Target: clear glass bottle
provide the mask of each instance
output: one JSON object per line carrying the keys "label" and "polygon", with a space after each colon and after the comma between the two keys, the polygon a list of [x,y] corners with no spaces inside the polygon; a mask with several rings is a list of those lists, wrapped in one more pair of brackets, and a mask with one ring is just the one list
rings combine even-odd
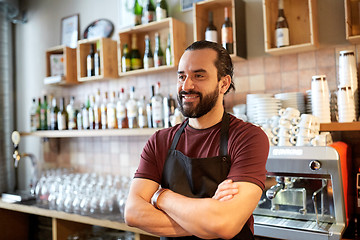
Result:
{"label": "clear glass bottle", "polygon": [[89,114],[90,101],[90,97],[88,95],[86,102],[83,106],[81,112],[82,121],[82,125],[83,129],[90,129]]}
{"label": "clear glass bottle", "polygon": [[276,22],[275,33],[276,47],[280,47],[289,46],[289,28],[286,17],[285,18],[284,9],[283,0],[278,0],[278,17]]}
{"label": "clear glass bottle", "polygon": [[[46,113],[47,117],[47,128],[48,130],[52,130],[51,122],[54,117],[53,117],[51,113],[52,107],[53,96],[54,95],[50,94],[48,99],[48,103],[49,103],[47,107],[47,115]],[[56,119],[56,116],[55,117]]]}
{"label": "clear glass bottle", "polygon": [[95,108],[94,110],[95,102],[95,97],[94,95],[90,95],[90,99],[89,114],[89,129],[95,129]]}
{"label": "clear glass bottle", "polygon": [[227,50],[229,54],[233,54],[234,53],[233,46],[233,32],[232,23],[230,19],[229,10],[228,6],[227,8],[226,6],[224,9],[225,20],[222,26],[221,33],[222,42],[222,46]]}
{"label": "clear glass bottle", "polygon": [[86,60],[87,58],[87,77],[95,76],[94,75],[94,45],[92,44],[90,44],[90,48],[89,55],[88,53]]}
{"label": "clear glass bottle", "polygon": [[152,117],[152,105],[151,101],[155,94],[154,85],[151,85],[150,92],[150,97],[149,101],[146,106],[147,115],[148,125],[149,128],[153,128]]}
{"label": "clear glass bottle", "polygon": [[164,127],[167,128],[171,126],[170,119],[171,116],[174,115],[175,111],[176,105],[175,99],[173,98],[171,94],[168,95],[170,96],[163,98],[164,114]]}
{"label": "clear glass bottle", "polygon": [[138,124],[139,128],[146,128],[148,127],[147,116],[146,107],[145,96],[142,97],[144,98],[139,99],[138,104]]}
{"label": "clear glass bottle", "polygon": [[107,119],[108,129],[117,129],[118,127],[116,116],[116,95],[114,90],[110,96],[110,100],[107,105]]}
{"label": "clear glass bottle", "polygon": [[145,48],[143,61],[144,69],[148,69],[152,67],[154,67],[154,57],[152,52],[151,47],[150,39],[148,34],[146,34],[145,37]]}
{"label": "clear glass bottle", "polygon": [[47,113],[48,105],[47,100],[47,96],[45,95],[43,99],[43,102],[41,106],[40,113],[40,120],[41,130],[46,130],[48,129],[47,118],[48,118]]}
{"label": "clear glass bottle", "polygon": [[38,122],[36,112],[37,108],[36,99],[34,98],[33,97],[32,102],[30,110],[30,131],[33,132],[37,130],[37,120]]}
{"label": "clear glass bottle", "polygon": [[101,121],[101,96],[99,88],[95,96],[94,113],[94,117],[95,129],[100,129],[102,128]]}
{"label": "clear glass bottle", "polygon": [[155,88],[155,95],[151,98],[152,110],[152,126],[155,128],[160,128],[164,127],[164,122],[163,103],[163,97],[160,93],[160,82],[158,82]]}
{"label": "clear glass bottle", "polygon": [[100,41],[97,41],[96,44],[96,50],[94,54],[94,76],[99,76],[101,73],[100,68],[101,70],[100,63]]}
{"label": "clear glass bottle", "polygon": [[126,105],[128,120],[129,128],[136,128],[138,127],[137,120],[138,115],[137,100],[135,97],[135,87],[133,86],[130,91],[130,97],[127,102]]}
{"label": "clear glass bottle", "polygon": [[100,106],[101,112],[101,121],[102,129],[106,129],[108,128],[107,119],[107,110],[108,98],[108,94],[106,91],[104,94],[104,98],[101,104],[101,108]]}
{"label": "clear glass bottle", "polygon": [[60,112],[59,110],[57,114],[58,130],[66,130],[68,129],[67,125],[68,121],[68,115],[66,110],[65,109],[65,100],[64,97],[60,98]]}
{"label": "clear glass bottle", "polygon": [[163,52],[161,48],[160,37],[159,33],[156,32],[155,35],[155,43],[154,60],[154,67],[158,67],[164,64],[164,56]]}
{"label": "clear glass bottle", "polygon": [[156,9],[156,20],[159,21],[168,17],[168,8],[166,0],[157,0]]}
{"label": "clear glass bottle", "polygon": [[208,16],[208,24],[205,31],[205,40],[215,42],[217,43],[218,42],[218,38],[217,29],[213,23],[213,12],[211,11],[209,11]]}
{"label": "clear glass bottle", "polygon": [[119,98],[117,102],[116,109],[117,118],[118,128],[128,128],[128,122],[126,106],[127,98],[123,88],[121,88],[121,90],[119,93]]}
{"label": "clear glass bottle", "polygon": [[50,121],[50,129],[53,130],[58,130],[58,119],[57,117],[59,110],[57,106],[57,101],[55,97],[52,98],[50,113],[50,117],[49,115]]}
{"label": "clear glass bottle", "polygon": [[171,66],[172,64],[172,60],[171,45],[171,37],[169,32],[167,42],[167,46],[165,54],[165,58],[166,64],[167,66]]}
{"label": "clear glass bottle", "polygon": [[66,109],[68,116],[68,128],[69,130],[73,130],[77,129],[77,116],[75,106],[75,98],[73,95],[70,99],[70,101],[66,108]]}

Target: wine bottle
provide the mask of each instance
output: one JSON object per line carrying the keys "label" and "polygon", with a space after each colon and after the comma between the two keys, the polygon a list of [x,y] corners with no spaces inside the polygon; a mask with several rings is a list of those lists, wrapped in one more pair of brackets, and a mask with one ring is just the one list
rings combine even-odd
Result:
{"label": "wine bottle", "polygon": [[143,61],[144,69],[148,69],[149,68],[154,67],[154,63],[153,54],[151,48],[150,40],[149,35],[146,34],[145,37],[145,49]]}
{"label": "wine bottle", "polygon": [[107,105],[107,117],[108,129],[117,129],[118,127],[116,116],[116,95],[114,90],[110,96],[110,100]]}
{"label": "wine bottle", "polygon": [[127,98],[123,88],[121,88],[121,90],[119,94],[119,98],[116,107],[116,112],[117,116],[118,128],[128,128],[128,120],[127,115],[126,104]]}
{"label": "wine bottle", "polygon": [[47,119],[48,118],[47,113],[48,104],[47,101],[47,97],[45,94],[44,99],[44,100],[41,106],[40,113],[40,120],[41,130],[48,130]]}
{"label": "wine bottle", "polygon": [[154,60],[154,67],[158,67],[164,64],[164,56],[163,52],[161,48],[159,32],[158,34],[156,31],[155,36],[155,43]]}
{"label": "wine bottle", "polygon": [[149,23],[154,21],[155,19],[155,8],[151,0],[147,0],[146,6],[144,10],[142,21],[142,23]]}
{"label": "wine bottle", "polygon": [[228,7],[225,7],[224,10],[225,18],[225,22],[223,23],[221,31],[222,45],[228,52],[230,54],[234,53],[233,52],[233,34],[232,23],[230,20]]}
{"label": "wine bottle", "polygon": [[102,128],[101,123],[101,96],[99,88],[95,97],[94,111],[94,115],[95,129],[100,129]]}
{"label": "wine bottle", "polygon": [[64,130],[68,129],[67,125],[68,121],[68,115],[65,109],[65,100],[63,96],[61,99],[60,97],[60,112],[59,110],[57,114],[58,130]]}
{"label": "wine bottle", "polygon": [[143,96],[143,98],[138,101],[138,124],[139,128],[147,128],[148,126],[147,118],[146,105],[145,100],[145,96]]}
{"label": "wine bottle", "polygon": [[66,108],[66,109],[68,116],[68,128],[69,130],[73,130],[77,129],[77,116],[75,106],[75,98],[73,95],[70,99],[70,101]]}
{"label": "wine bottle", "polygon": [[131,70],[131,58],[129,53],[128,44],[125,43],[123,47],[123,53],[121,61],[122,68],[122,72],[127,72]]}
{"label": "wine bottle", "polygon": [[171,37],[169,32],[167,42],[167,46],[165,54],[165,58],[166,64],[167,66],[171,66],[172,65],[172,61],[171,46]]}
{"label": "wine bottle", "polygon": [[283,0],[278,0],[278,17],[276,22],[275,33],[276,43],[276,47],[280,47],[289,46],[289,27],[284,13]]}
{"label": "wine bottle", "polygon": [[107,92],[103,93],[106,94],[103,96],[105,96],[102,102],[100,107],[101,113],[101,123],[102,129],[106,129],[108,128],[107,119],[107,110],[108,98],[108,94]]}
{"label": "wine bottle", "polygon": [[140,25],[142,20],[142,13],[143,9],[141,5],[139,4],[138,0],[135,0],[134,3],[133,11],[134,17],[134,24],[136,25]]}
{"label": "wine bottle", "polygon": [[136,34],[132,34],[132,47],[130,55],[131,59],[131,70],[135,70],[143,68],[142,67],[142,62],[141,58],[140,53],[137,46],[137,38]]}
{"label": "wine bottle", "polygon": [[151,85],[150,92],[150,101],[147,103],[146,108],[147,113],[148,127],[151,128],[153,127],[152,120],[152,105],[151,100],[154,96],[155,95],[154,90],[155,92],[154,87],[154,85]]}
{"label": "wine bottle", "polygon": [[88,129],[90,128],[89,117],[89,111],[90,103],[90,99],[89,99],[90,97],[88,96],[85,104],[82,105],[81,113],[82,127],[84,129]]}
{"label": "wine bottle", "polygon": [[87,56],[87,77],[95,76],[94,75],[94,47],[92,43],[90,46],[90,51],[88,55]]}
{"label": "wine bottle", "polygon": [[95,76],[99,76],[101,74],[100,69],[101,68],[100,65],[100,41],[97,41],[96,44],[96,52],[94,54],[94,74]]}
{"label": "wine bottle", "polygon": [[[50,130],[55,130],[53,129],[52,129],[51,122],[53,119],[53,117],[51,113],[52,107],[53,96],[54,95],[50,94],[48,99],[48,103],[49,103],[47,107],[47,115],[46,113],[47,117],[47,129]],[[56,119],[56,114],[55,117]]]}
{"label": "wine bottle", "polygon": [[137,119],[138,115],[137,101],[135,97],[135,87],[133,86],[130,91],[130,97],[127,102],[126,105],[128,120],[129,128],[137,128],[138,126],[137,122],[138,123]]}
{"label": "wine bottle", "polygon": [[152,126],[155,128],[159,128],[164,127],[164,122],[163,103],[163,98],[161,94],[160,93],[160,82],[158,82],[156,86],[155,93],[155,95],[151,98],[152,108],[152,121],[153,119]]}
{"label": "wine bottle", "polygon": [[49,114],[50,122],[50,128],[48,129],[54,130],[58,130],[58,114],[59,110],[57,106],[57,102],[55,97],[53,97],[51,102],[50,115]]}
{"label": "wine bottle", "polygon": [[156,11],[156,20],[159,21],[168,17],[168,8],[166,0],[157,0]]}
{"label": "wine bottle", "polygon": [[89,116],[89,128],[93,130],[94,128],[95,130],[95,97],[94,95],[90,95],[90,99]]}
{"label": "wine bottle", "polygon": [[41,130],[41,106],[42,106],[41,102],[41,98],[38,98],[38,104],[36,110],[36,130]]}
{"label": "wine bottle", "polygon": [[217,29],[213,23],[213,12],[211,11],[209,11],[208,18],[208,26],[206,27],[205,34],[205,40],[215,42],[217,43],[218,41]]}
{"label": "wine bottle", "polygon": [[37,109],[36,99],[34,98],[33,97],[32,102],[30,110],[30,131],[33,132],[37,130],[37,117],[36,113]]}

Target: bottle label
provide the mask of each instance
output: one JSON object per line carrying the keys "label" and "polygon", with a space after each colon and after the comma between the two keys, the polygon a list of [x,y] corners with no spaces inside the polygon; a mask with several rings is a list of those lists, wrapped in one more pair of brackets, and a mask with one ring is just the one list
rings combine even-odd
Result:
{"label": "bottle label", "polygon": [[233,43],[233,32],[232,27],[226,27],[221,29],[222,37],[222,42],[223,44],[228,43]]}
{"label": "bottle label", "polygon": [[89,113],[87,109],[84,109],[82,112],[82,125],[84,129],[88,129],[89,127]]}
{"label": "bottle label", "polygon": [[147,116],[141,115],[139,115],[138,120],[138,124],[140,128],[144,128],[147,127]]}
{"label": "bottle label", "polygon": [[215,43],[219,42],[217,40],[217,31],[206,31],[205,34],[205,40],[208,41],[215,42]]}
{"label": "bottle label", "polygon": [[289,29],[287,28],[279,28],[275,30],[276,40],[276,46],[279,47],[288,46],[289,44]]}
{"label": "bottle label", "polygon": [[159,21],[166,18],[167,17],[167,13],[166,9],[162,9],[161,7],[157,7],[156,10],[156,20]]}
{"label": "bottle label", "polygon": [[108,127],[109,129],[113,129],[116,128],[116,113],[115,108],[112,108],[107,110],[107,119]]}
{"label": "bottle label", "polygon": [[163,56],[154,55],[154,67],[158,67],[162,65],[163,65]]}
{"label": "bottle label", "polygon": [[89,125],[92,129],[95,122],[95,114],[94,109],[90,108],[89,111]]}
{"label": "bottle label", "polygon": [[131,61],[129,58],[123,58],[122,61],[122,71],[125,72],[130,71]]}
{"label": "bottle label", "polygon": [[153,127],[163,127],[163,103],[159,101],[153,101],[152,104],[152,112],[153,122],[155,126]]}
{"label": "bottle label", "polygon": [[155,20],[155,12],[153,11],[145,11],[144,14],[144,23],[149,23]]}
{"label": "bottle label", "polygon": [[139,15],[134,15],[134,21],[135,25],[140,25],[141,23],[141,17],[143,16]]}
{"label": "bottle label", "polygon": [[166,50],[166,64],[167,66],[171,66],[172,64],[171,54],[171,50],[172,49],[168,48]]}
{"label": "bottle label", "polygon": [[154,67],[154,62],[153,58],[149,58],[145,57],[144,60],[144,69],[148,69],[149,68]]}
{"label": "bottle label", "polygon": [[65,115],[64,115],[60,113],[59,112],[57,120],[58,122],[58,130],[66,130],[66,119]]}
{"label": "bottle label", "polygon": [[142,65],[141,63],[141,59],[134,58],[132,59],[131,60],[131,67],[133,70],[140,69],[141,69]]}
{"label": "bottle label", "polygon": [[89,57],[87,57],[87,70],[90,71],[93,69],[94,69],[94,65],[93,58]]}
{"label": "bottle label", "polygon": [[131,104],[128,105],[127,112],[128,118],[135,118],[137,117],[137,113],[138,113],[136,104],[129,103]]}
{"label": "bottle label", "polygon": [[101,107],[101,119],[102,129],[106,129],[107,127],[107,111],[105,107]]}

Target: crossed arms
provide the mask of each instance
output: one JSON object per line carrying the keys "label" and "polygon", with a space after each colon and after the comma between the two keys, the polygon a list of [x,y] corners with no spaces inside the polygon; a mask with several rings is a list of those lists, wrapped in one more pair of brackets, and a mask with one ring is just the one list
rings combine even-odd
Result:
{"label": "crossed arms", "polygon": [[160,195],[157,202],[158,207],[162,210],[157,209],[150,203],[150,199],[157,190],[159,186],[156,182],[147,179],[135,178],[132,183],[125,209],[125,221],[130,226],[136,227],[148,232],[156,235],[170,237],[189,236],[194,235],[198,237],[206,239],[219,238],[229,239],[238,234],[250,216],[257,205],[262,193],[261,188],[255,184],[248,182],[233,182],[230,180],[226,180],[220,184],[213,198],[189,198],[171,191],[167,190]]}

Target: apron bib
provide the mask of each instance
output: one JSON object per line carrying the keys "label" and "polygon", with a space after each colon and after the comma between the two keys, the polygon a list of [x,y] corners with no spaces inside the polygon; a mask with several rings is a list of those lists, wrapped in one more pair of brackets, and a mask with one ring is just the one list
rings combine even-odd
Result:
{"label": "apron bib", "polygon": [[[224,113],[221,126],[220,137],[220,143],[219,156],[206,158],[189,158],[181,152],[176,149],[177,144],[184,129],[188,124],[188,120],[185,121],[181,127],[176,133],[168,153],[164,166],[161,185],[163,188],[167,188],[182,195],[193,198],[211,198],[214,194],[219,184],[226,179],[231,167],[230,157],[227,152],[229,124],[230,118],[228,114]],[[233,239],[236,240],[249,240],[254,239],[253,235],[248,225],[246,223],[243,228]],[[201,238],[194,236],[190,236],[186,237],[161,237],[161,240],[197,240]]]}

